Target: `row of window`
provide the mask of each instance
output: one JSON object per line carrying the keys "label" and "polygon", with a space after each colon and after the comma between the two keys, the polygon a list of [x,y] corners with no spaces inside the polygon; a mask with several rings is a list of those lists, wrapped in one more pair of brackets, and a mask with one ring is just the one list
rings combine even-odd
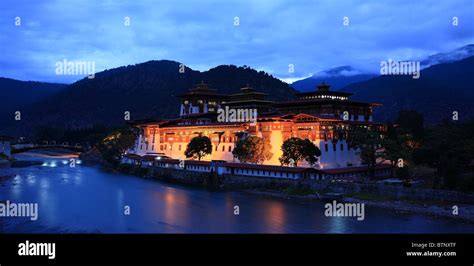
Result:
{"label": "row of window", "polygon": [[[226,147],[224,144],[222,147],[222,152],[225,152]],[[232,150],[232,146],[228,146],[228,152],[231,152]],[[215,151],[218,151],[218,147],[216,144],[215,149]]]}
{"label": "row of window", "polygon": [[200,170],[206,170],[206,171],[210,170],[210,167],[208,166],[199,166],[193,165],[189,165],[188,164],[187,169]]}
{"label": "row of window", "polygon": [[[223,136],[221,137],[220,138],[221,142],[233,142],[237,141],[237,137],[233,136]],[[184,131],[178,131],[180,132],[176,132],[176,138],[178,138],[182,136],[186,136],[188,135],[190,136],[195,134],[197,133]],[[165,138],[165,136],[161,135],[158,137],[160,138],[160,142],[164,142]],[[148,135],[152,135],[152,143],[156,142],[155,141],[155,134],[152,134],[152,133]],[[145,143],[147,140],[148,142],[148,138],[144,138]],[[174,139],[174,137],[168,137],[168,139]],[[208,132],[204,132],[206,136]],[[213,139],[215,138],[219,139],[216,137],[212,137]],[[233,133],[232,131],[231,134]]]}
{"label": "row of window", "polygon": [[[165,145],[160,145],[160,151],[167,150],[167,144],[163,144]],[[329,150],[329,146],[326,142],[326,144],[324,144],[324,148],[325,152],[328,152]],[[340,144],[340,150],[343,151],[344,151],[344,144]],[[180,151],[182,150],[182,146],[180,143],[178,146],[178,151]],[[225,152],[226,148],[226,145],[223,145],[222,148],[222,152]],[[231,146],[227,146],[228,148],[228,152],[231,152],[232,150],[232,146],[230,145]],[[337,145],[333,145],[333,151],[337,151],[336,150]],[[215,148],[215,151],[218,151],[218,146],[216,144]],[[142,151],[143,148],[143,144],[139,146]],[[152,145],[150,150],[154,150],[154,145]],[[170,144],[170,150],[172,150],[172,146]],[[147,148],[148,150],[148,146],[147,144]]]}
{"label": "row of window", "polygon": [[246,174],[255,175],[272,176],[276,177],[277,176],[292,178],[296,178],[299,176],[295,173],[293,173],[281,172],[280,175],[277,175],[277,171],[256,170],[242,169],[236,169],[236,174]]}
{"label": "row of window", "polygon": [[[222,152],[225,152],[226,150],[226,146],[228,152],[232,152],[232,147],[230,144],[229,146],[223,145],[222,148]],[[168,150],[167,149],[168,148],[167,144],[163,144],[165,145],[160,145],[160,151]],[[180,151],[182,150],[182,146],[180,143],[178,146],[178,151]],[[216,144],[215,149],[215,151],[218,151],[218,147]],[[143,150],[143,144],[141,144],[140,147],[141,150]],[[170,148],[169,150],[172,150],[173,147],[170,144],[169,148]],[[154,150],[154,145],[152,145],[151,148],[151,150]],[[148,144],[146,148],[148,149]]]}
{"label": "row of window", "polygon": [[[334,174],[331,176],[335,178],[352,177],[363,177],[367,175],[369,173],[367,172],[349,172],[347,173]],[[391,169],[385,169],[383,170],[377,170],[375,171],[376,175],[386,175],[390,174]]]}
{"label": "row of window", "polygon": [[[325,151],[328,152],[329,148],[329,146],[327,143],[323,146],[325,147]],[[340,150],[343,151],[344,151],[344,144],[341,143],[340,146]],[[335,153],[337,146],[338,145],[332,145],[333,146],[333,150]]]}
{"label": "row of window", "polygon": [[300,97],[303,99],[333,99],[342,100],[346,100],[349,98],[341,96],[324,95],[318,95],[316,96],[310,96]]}

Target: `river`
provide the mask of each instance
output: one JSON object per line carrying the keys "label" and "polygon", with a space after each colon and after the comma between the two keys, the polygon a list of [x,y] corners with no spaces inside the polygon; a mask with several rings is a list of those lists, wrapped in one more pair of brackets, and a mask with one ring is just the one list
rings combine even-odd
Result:
{"label": "river", "polygon": [[[96,166],[77,164],[71,168],[67,158],[45,158],[25,157],[18,155],[20,161],[37,161],[38,165],[6,169],[0,169],[0,175],[7,173],[14,175],[0,183],[0,200],[20,203],[38,203],[38,220],[32,221],[26,217],[0,217],[0,232],[7,233],[474,233],[474,224],[449,219],[406,213],[366,206],[364,221],[359,221],[354,217],[325,217],[323,202],[300,202],[293,200],[276,199],[239,192],[214,192],[203,189],[172,184],[106,171]],[[234,214],[235,206],[239,207],[239,215]]]}

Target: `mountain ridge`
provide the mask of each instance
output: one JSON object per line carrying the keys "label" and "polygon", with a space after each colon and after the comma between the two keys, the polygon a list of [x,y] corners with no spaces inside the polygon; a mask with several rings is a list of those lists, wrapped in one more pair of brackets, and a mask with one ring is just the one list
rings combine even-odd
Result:
{"label": "mountain ridge", "polygon": [[67,84],[32,81],[25,81],[2,77],[0,77],[0,89],[2,93],[2,99],[5,99],[0,106],[0,125],[4,125],[9,122],[13,121],[15,116],[15,112],[21,110],[30,105],[36,103],[45,99],[52,95],[59,93],[62,90],[67,87]]}
{"label": "mountain ridge", "polygon": [[350,84],[357,82],[363,81],[377,76],[378,75],[363,72],[352,67],[353,66],[346,65],[340,66],[321,71],[315,74],[310,77],[300,80],[294,82],[289,85],[294,88],[304,92],[311,91],[315,90],[315,87],[323,82],[327,84],[331,84],[332,90],[338,90]]}
{"label": "mountain ridge", "polygon": [[93,79],[84,78],[69,85],[60,92],[42,101],[31,105],[22,111],[22,121],[10,122],[11,127],[3,131],[20,134],[45,125],[55,127],[77,128],[90,127],[96,124],[107,126],[116,126],[125,125],[124,112],[130,112],[131,119],[158,118],[173,118],[179,115],[179,100],[174,96],[185,92],[203,81],[220,93],[227,94],[238,92],[240,88],[249,84],[259,91],[269,94],[268,99],[273,100],[284,100],[291,99],[296,91],[280,80],[262,71],[257,71],[249,67],[239,67],[232,65],[221,65],[202,72],[185,67],[183,73],[179,73],[181,63],[169,60],[153,60],[142,63],[115,68],[96,73]]}
{"label": "mountain ridge", "polygon": [[457,111],[460,118],[471,117],[474,113],[474,105],[471,104],[474,100],[474,66],[474,56],[472,56],[461,60],[453,62],[434,65],[422,70],[419,79],[413,79],[412,76],[379,76],[366,81],[351,84],[341,89],[341,91],[347,91],[353,93],[352,99],[380,103],[384,105],[375,109],[374,118],[379,121],[393,120],[400,110],[405,109],[410,109],[419,111],[424,115],[426,124],[431,125],[452,117],[452,112]]}

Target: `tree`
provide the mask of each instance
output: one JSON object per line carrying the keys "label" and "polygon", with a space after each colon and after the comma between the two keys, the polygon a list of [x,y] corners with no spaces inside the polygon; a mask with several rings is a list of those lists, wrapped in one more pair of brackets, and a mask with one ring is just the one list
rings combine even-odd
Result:
{"label": "tree", "polygon": [[413,110],[401,110],[396,121],[400,134],[410,134],[413,141],[418,141],[422,139],[424,135],[424,119],[423,115]]}
{"label": "tree", "polygon": [[127,150],[134,145],[136,139],[136,135],[128,128],[120,129],[114,131],[105,137],[97,146],[98,150],[102,155],[103,159],[110,163],[115,165],[118,164],[121,155]]}
{"label": "tree", "polygon": [[466,123],[445,122],[432,128],[426,129],[426,135],[421,144],[421,147],[414,152],[413,159],[415,163],[429,166],[436,169],[437,176],[441,179],[440,188],[455,189],[462,188],[463,173],[465,172],[474,156],[474,134],[471,133],[474,131],[474,118]]}
{"label": "tree", "polygon": [[283,154],[279,159],[280,163],[283,165],[292,165],[297,166],[298,162],[302,160],[306,160],[309,164],[313,165],[317,162],[318,158],[321,154],[321,152],[317,146],[313,144],[310,140],[307,139],[303,140],[299,138],[290,138],[282,144],[282,148]]}
{"label": "tree", "polygon": [[236,144],[235,148],[232,152],[233,156],[243,163],[251,163],[258,164],[262,163],[266,160],[270,160],[273,155],[270,151],[271,147],[270,143],[266,142],[261,138],[254,136],[250,136],[245,138],[241,138]]}
{"label": "tree", "polygon": [[[411,160],[411,149],[407,145],[410,138],[406,135],[393,135],[388,138],[383,139],[382,142],[383,152],[379,155],[384,159],[390,161],[392,167],[404,168],[409,160]],[[403,160],[400,162],[404,165],[398,166],[399,160]],[[392,175],[393,177],[393,170]]]}
{"label": "tree", "polygon": [[302,150],[303,154],[303,158],[311,165],[313,165],[318,161],[318,157],[321,156],[321,152],[319,148],[310,141],[311,140],[305,139],[302,144],[303,144],[303,148]]}
{"label": "tree", "polygon": [[[412,164],[412,155],[420,146],[424,136],[425,135],[423,115],[414,110],[401,110],[394,124],[388,125],[386,138],[382,140],[383,152],[380,154],[382,158],[391,162],[392,167],[396,167],[397,176],[407,177],[408,173],[407,169],[400,169]],[[398,165],[400,158],[403,166]]]}
{"label": "tree", "polygon": [[376,151],[382,146],[383,140],[382,134],[374,130],[367,128],[356,128],[349,134],[348,139],[348,144],[350,148],[360,149],[360,156],[363,164],[367,165],[371,178],[375,178],[375,170],[377,163],[377,159],[379,155]]}
{"label": "tree", "polygon": [[187,146],[187,147],[184,154],[185,154],[186,158],[191,158],[201,160],[201,158],[212,153],[212,145],[211,141],[208,137],[204,136],[200,136],[198,137],[194,137]]}

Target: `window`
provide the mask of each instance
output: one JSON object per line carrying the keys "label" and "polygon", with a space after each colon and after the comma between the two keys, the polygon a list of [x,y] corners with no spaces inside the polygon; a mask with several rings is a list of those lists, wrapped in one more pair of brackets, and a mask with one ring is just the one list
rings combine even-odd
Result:
{"label": "window", "polygon": [[160,150],[163,150],[163,145],[160,145]]}
{"label": "window", "polygon": [[342,144],[340,144],[340,148],[342,152],[344,149],[344,145]]}
{"label": "window", "polygon": [[178,148],[179,151],[181,151],[181,143]]}
{"label": "window", "polygon": [[325,151],[328,152],[328,144],[325,144]]}
{"label": "window", "polygon": [[232,152],[231,151],[232,146],[229,146],[228,148],[228,152]]}
{"label": "window", "polygon": [[225,150],[225,145],[223,145],[222,150],[223,153]]}
{"label": "window", "polygon": [[218,146],[216,144],[215,149],[216,152],[218,150]]}

